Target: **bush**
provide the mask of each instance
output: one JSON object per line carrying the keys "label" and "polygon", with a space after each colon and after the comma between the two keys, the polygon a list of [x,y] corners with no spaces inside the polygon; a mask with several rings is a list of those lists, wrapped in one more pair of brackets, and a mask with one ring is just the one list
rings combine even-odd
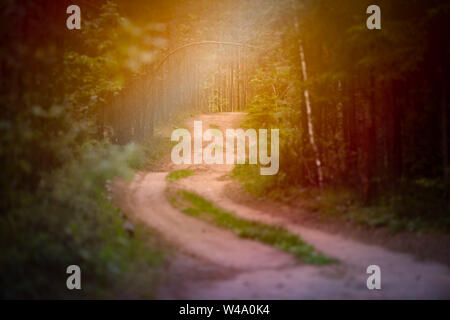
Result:
{"label": "bush", "polygon": [[[79,157],[41,180],[38,190],[34,193],[22,193],[21,203],[0,217],[0,261],[1,271],[0,276],[1,298],[108,298],[149,297],[156,282],[162,255],[150,233],[142,226],[136,225],[132,234],[124,229],[125,220],[118,209],[113,206],[106,192],[106,181],[117,176],[129,178],[133,175],[133,168],[140,165],[143,158],[143,149],[133,143],[122,147],[96,143],[89,143],[84,145],[79,153]],[[79,265],[82,273],[82,290],[69,291],[66,287],[66,267],[73,264]]]}
{"label": "bush", "polygon": [[276,181],[274,177],[265,175],[260,175],[260,168],[258,165],[244,164],[238,164],[234,166],[234,167],[230,175],[230,177],[237,179],[243,186],[246,191],[255,196],[260,197],[266,195],[272,187],[274,187]]}

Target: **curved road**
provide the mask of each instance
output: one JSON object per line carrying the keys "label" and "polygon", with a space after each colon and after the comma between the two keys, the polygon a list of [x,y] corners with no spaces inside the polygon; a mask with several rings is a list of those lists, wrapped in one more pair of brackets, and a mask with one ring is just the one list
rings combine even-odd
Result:
{"label": "curved road", "polygon": [[[447,266],[433,262],[416,260],[411,255],[393,252],[381,247],[361,243],[338,236],[303,227],[235,202],[227,196],[225,187],[230,181],[226,174],[232,169],[232,165],[173,165],[167,155],[161,172],[140,172],[132,183],[122,186],[119,203],[127,214],[146,223],[174,246],[175,250],[168,263],[168,277],[160,289],[158,298],[165,299],[420,299],[450,298],[450,270]],[[297,234],[320,251],[339,260],[339,264],[324,266],[313,266],[302,263],[287,254],[255,241],[240,238],[229,231],[184,214],[173,208],[166,198],[165,191],[168,185],[164,177],[169,171],[186,168],[196,171],[195,175],[172,184],[193,191],[218,205],[248,219],[282,226]],[[243,116],[243,113],[218,113],[197,116],[186,121],[186,127],[192,131],[193,120],[203,120],[203,131],[210,127],[218,128],[224,132],[226,128],[237,128]],[[366,268],[373,264],[381,267],[381,290],[368,290],[366,286]]]}

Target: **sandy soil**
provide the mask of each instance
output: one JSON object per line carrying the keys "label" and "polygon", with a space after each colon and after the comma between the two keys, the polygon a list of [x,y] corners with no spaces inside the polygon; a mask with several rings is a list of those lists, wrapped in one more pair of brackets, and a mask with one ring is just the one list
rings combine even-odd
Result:
{"label": "sandy soil", "polygon": [[[328,233],[293,223],[284,217],[265,212],[264,208],[257,208],[233,201],[227,194],[227,185],[230,181],[226,174],[232,169],[232,165],[173,165],[168,156],[160,166],[161,172],[140,172],[130,184],[120,183],[116,189],[115,196],[124,211],[133,218],[141,220],[161,234],[176,250],[167,263],[168,277],[160,289],[158,298],[163,299],[419,299],[450,298],[450,270],[448,266],[431,261],[417,261],[412,255],[390,251],[385,248],[356,241],[337,234]],[[164,195],[168,184],[164,178],[169,171],[186,168],[196,171],[195,175],[179,181],[173,185],[193,191],[244,218],[282,226],[299,236],[325,254],[338,259],[341,263],[325,266],[313,266],[302,263],[287,254],[252,240],[241,239],[230,232],[184,214],[173,208]],[[186,127],[192,130],[194,120],[203,120],[203,131],[211,126],[223,130],[237,127],[244,114],[238,113],[221,113],[219,114],[202,115],[187,120]],[[366,268],[373,264],[381,267],[381,290],[368,290],[366,286]]]}

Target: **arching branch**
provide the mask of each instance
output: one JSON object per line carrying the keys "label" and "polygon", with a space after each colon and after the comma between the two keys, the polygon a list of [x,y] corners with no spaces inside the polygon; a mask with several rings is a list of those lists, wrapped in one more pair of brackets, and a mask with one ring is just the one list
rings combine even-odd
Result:
{"label": "arching branch", "polygon": [[186,48],[194,46],[207,45],[214,44],[236,46],[246,47],[253,48],[258,48],[256,47],[248,44],[236,42],[213,41],[212,41],[199,41],[195,42],[192,42],[181,46],[176,48],[171,51],[165,56],[163,58],[159,64],[158,65],[155,71],[158,71],[160,68],[168,58],[177,52]]}

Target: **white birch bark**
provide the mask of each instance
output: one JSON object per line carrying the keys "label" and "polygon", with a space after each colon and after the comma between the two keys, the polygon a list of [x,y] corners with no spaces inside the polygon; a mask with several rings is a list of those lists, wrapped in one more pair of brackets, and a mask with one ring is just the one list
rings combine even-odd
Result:
{"label": "white birch bark", "polygon": [[[320,160],[318,148],[315,139],[315,133],[313,124],[312,119],[311,105],[310,101],[309,92],[305,87],[304,93],[307,115],[306,113],[307,119],[309,139],[314,153],[319,187],[322,188],[323,184],[323,176],[322,165]],[[299,38],[298,42],[298,46],[301,62],[303,79],[306,83],[307,79],[307,73],[303,47],[301,38]],[[295,27],[298,34],[299,30],[298,18],[296,14],[295,5],[293,1],[293,6],[295,14]]]}

